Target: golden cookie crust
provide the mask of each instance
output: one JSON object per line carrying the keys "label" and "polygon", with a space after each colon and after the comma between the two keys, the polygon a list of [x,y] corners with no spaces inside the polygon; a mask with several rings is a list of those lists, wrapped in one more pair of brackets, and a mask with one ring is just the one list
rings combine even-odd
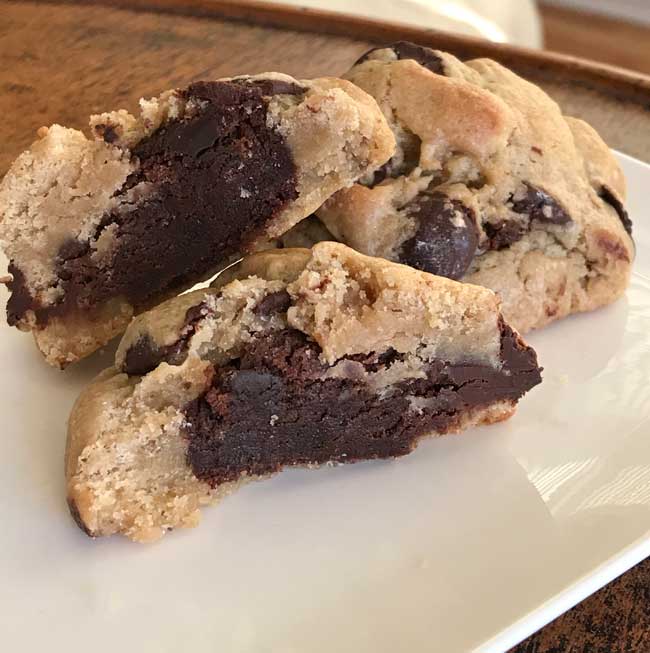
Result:
{"label": "golden cookie crust", "polygon": [[[404,262],[406,249],[417,237],[421,204],[432,196],[445,197],[448,215],[456,211],[456,219],[464,220],[463,213],[472,216],[476,238],[475,253],[457,279],[489,287],[501,296],[505,318],[523,333],[575,312],[592,310],[618,299],[627,286],[635,250],[624,216],[625,182],[619,166],[600,136],[585,122],[562,115],[558,105],[538,88],[492,60],[480,59],[463,62],[444,52],[400,43],[368,53],[345,76],[371,94],[377,101],[397,137],[397,153],[383,169],[383,181],[372,175],[333,196],[316,214],[337,239],[366,254]],[[536,214],[529,201],[528,192],[542,191],[550,206],[540,205]],[[504,234],[503,225],[523,232],[520,238],[495,240],[494,234]],[[563,224],[558,219],[561,214],[569,217]]]}
{"label": "golden cookie crust", "polygon": [[[92,116],[90,120],[91,139],[81,132],[56,125],[39,130],[39,140],[16,160],[0,184],[0,240],[11,263],[14,279],[39,307],[51,307],[62,301],[66,289],[58,271],[60,252],[71,243],[89,248],[94,266],[110,270],[119,238],[117,225],[102,226],[102,219],[111,212],[128,213],[157,193],[154,183],[146,181],[130,186],[141,165],[133,150],[146,139],[203,110],[201,101],[185,97],[184,91],[174,90],[141,102],[141,113],[136,117],[123,110]],[[256,250],[264,240],[277,238],[320,206],[329,196],[390,158],[395,140],[374,100],[350,81],[331,78],[299,81],[277,72],[216,81],[240,84],[265,84],[272,89],[266,96],[266,128],[287,146],[295,168],[295,199],[288,201],[280,211],[267,217],[261,233],[243,234],[239,252]],[[144,305],[134,306],[125,296],[113,296],[92,309],[76,305],[64,314],[51,315],[43,322],[31,308],[21,312],[15,325],[21,330],[32,331],[38,347],[49,364],[62,367],[91,353],[123,331],[133,315],[213,275],[230,260],[215,260],[213,266],[200,275],[175,282]],[[241,201],[256,202],[254,193],[241,186]],[[285,93],[283,88],[300,87],[300,94]]]}

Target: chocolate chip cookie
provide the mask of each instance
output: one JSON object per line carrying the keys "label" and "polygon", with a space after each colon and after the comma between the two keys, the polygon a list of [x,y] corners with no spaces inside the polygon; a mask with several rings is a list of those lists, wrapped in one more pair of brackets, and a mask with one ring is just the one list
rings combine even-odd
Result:
{"label": "chocolate chip cookie", "polygon": [[503,321],[496,296],[484,287],[462,284],[384,260],[364,256],[339,243],[323,242],[309,249],[278,249],[255,254],[227,271],[213,287],[179,296],[134,319],[124,335],[116,355],[115,366],[102,373],[80,396],[70,417],[66,458],[67,494],[72,513],[80,527],[92,537],[119,533],[138,541],[156,540],[170,529],[197,525],[200,506],[222,499],[244,482],[269,476],[288,466],[313,466],[406,455],[425,436],[459,431],[470,426],[510,418],[520,397],[542,379],[534,351]]}
{"label": "chocolate chip cookie", "polygon": [[562,115],[558,105],[541,90],[490,59],[463,62],[446,53],[403,42],[366,53],[345,76],[376,98],[398,141],[396,152],[386,164],[327,201],[317,214],[337,239],[364,253],[404,263],[438,275],[486,286],[501,295],[505,318],[523,333],[575,312],[595,309],[616,300],[626,289],[634,254],[630,220],[624,208],[625,184],[621,169],[597,133],[585,122]]}
{"label": "chocolate chip cookie", "polygon": [[33,333],[38,346],[49,363],[62,366],[86,356],[125,328],[132,316],[210,276],[241,252],[254,251],[261,241],[276,238],[317,208],[336,191],[383,164],[394,151],[394,138],[374,100],[350,82],[331,78],[299,81],[285,75],[275,73],[198,83],[141,102],[141,115],[136,117],[123,110],[91,117],[92,140],[78,131],[55,125],[41,130],[39,140],[15,162],[0,186],[0,235],[10,262],[10,297],[7,309],[8,323]]}

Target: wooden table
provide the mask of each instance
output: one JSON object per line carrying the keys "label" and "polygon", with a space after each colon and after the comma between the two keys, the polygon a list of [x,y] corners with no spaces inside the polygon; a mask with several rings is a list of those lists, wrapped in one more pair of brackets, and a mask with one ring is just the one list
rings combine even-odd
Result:
{"label": "wooden table", "polygon": [[[312,19],[307,11],[290,16],[290,29],[282,26],[282,15],[206,0],[165,0],[74,4],[29,3],[0,0],[0,142],[0,176],[16,155],[30,144],[38,127],[55,122],[84,129],[89,114],[120,107],[135,110],[138,98],[200,78],[280,70],[302,78],[344,71],[361,53],[378,42],[407,38],[449,50],[463,56],[492,55],[540,83],[560,101],[596,124],[609,143],[650,161],[650,138],[638,139],[637,133],[650,134],[650,79],[616,71],[519,52],[484,43],[414,29],[372,25],[362,20],[345,23],[338,19]],[[650,651],[650,564],[647,560],[512,650],[517,653],[639,653]],[[221,20],[214,13],[259,21],[255,25]],[[549,24],[566,26],[566,17],[558,22],[558,11],[548,10]],[[585,43],[585,39],[562,39],[561,45]],[[111,8],[108,4],[138,7],[139,11]],[[553,31],[546,36],[553,42]]]}

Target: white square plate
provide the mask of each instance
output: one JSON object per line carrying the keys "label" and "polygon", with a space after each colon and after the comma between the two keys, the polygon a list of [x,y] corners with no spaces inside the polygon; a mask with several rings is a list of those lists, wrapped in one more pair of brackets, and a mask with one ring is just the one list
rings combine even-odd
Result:
{"label": "white square plate", "polygon": [[650,553],[650,228],[644,223],[650,167],[621,156],[629,184],[629,203],[639,253],[628,297],[603,310],[565,320],[529,337],[545,368],[544,383],[523,400],[516,416],[508,422],[450,437],[426,441],[406,459],[311,470],[290,470],[272,479],[247,486],[219,506],[206,509],[199,529],[172,533],[155,545],[141,546],[119,538],[92,541],[74,526],[64,501],[63,460],[66,418],[78,392],[110,359],[109,351],[62,373],[45,366],[29,337],[5,326],[0,332],[1,497],[0,564],[0,627],[4,650],[64,652],[91,649],[93,653],[138,652],[357,653],[503,651]]}

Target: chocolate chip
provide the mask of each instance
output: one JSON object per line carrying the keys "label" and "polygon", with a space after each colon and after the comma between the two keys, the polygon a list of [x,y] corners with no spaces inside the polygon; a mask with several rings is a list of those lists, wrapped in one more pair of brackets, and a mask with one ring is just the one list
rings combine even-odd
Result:
{"label": "chocolate chip", "polygon": [[388,178],[396,178],[410,173],[419,165],[421,153],[422,143],[421,138],[404,127],[400,139],[401,153],[399,157],[393,157],[374,172],[372,180],[367,186],[372,188]]}
{"label": "chocolate chip", "polygon": [[444,74],[444,70],[443,61],[432,49],[425,47],[406,41],[395,42],[391,47],[400,60],[407,59],[411,59],[433,72],[439,74]]}
{"label": "chocolate chip", "polygon": [[399,41],[390,45],[381,47],[375,48],[367,52],[358,59],[356,64],[359,64],[371,58],[371,53],[384,49],[392,49],[398,60],[411,59],[434,73],[444,75],[444,62],[432,49],[406,41]]}
{"label": "chocolate chip", "polygon": [[489,250],[500,250],[505,248],[520,240],[527,231],[527,227],[524,223],[514,220],[503,220],[496,223],[492,223],[488,222],[484,223],[483,228],[489,240]]}
{"label": "chocolate chip", "polygon": [[373,174],[373,178],[369,185],[370,188],[372,188],[391,176],[390,173],[390,161],[376,170]]}
{"label": "chocolate chip", "polygon": [[302,95],[308,90],[295,83],[282,80],[272,79],[257,79],[255,80],[246,80],[250,83],[258,87],[264,96],[283,95]]}
{"label": "chocolate chip", "polygon": [[105,126],[103,133],[103,138],[106,143],[113,143],[118,140],[118,134],[113,126]]}
{"label": "chocolate chip", "polygon": [[478,234],[472,210],[465,206],[460,201],[450,199],[442,193],[435,193],[417,199],[413,204],[412,216],[418,221],[418,228],[414,237],[404,243],[400,258],[402,262],[424,271],[453,279],[459,279],[465,274],[474,257],[478,243]]}
{"label": "chocolate chip", "polygon": [[631,236],[632,234],[632,222],[623,204],[608,186],[602,185],[598,194],[603,201],[612,206],[618,215],[621,222],[626,232]]}
{"label": "chocolate chip", "polygon": [[96,134],[102,138],[105,142],[111,144],[118,140],[118,135],[114,126],[110,125],[102,124],[97,124],[94,128]]}
{"label": "chocolate chip", "polygon": [[144,375],[155,369],[159,364],[165,360],[167,352],[165,347],[158,347],[148,334],[144,334],[133,344],[127,349],[122,367],[122,371],[129,375]]}
{"label": "chocolate chip", "polygon": [[260,317],[268,317],[276,313],[285,312],[288,310],[292,302],[291,297],[285,289],[277,292],[270,293],[260,300],[253,310],[254,313]]}
{"label": "chocolate chip", "polygon": [[558,201],[546,192],[524,181],[524,185],[526,189],[524,197],[516,200],[512,198],[512,210],[517,213],[528,214],[531,220],[537,220],[541,222],[558,225],[566,224],[572,221],[568,214]]}
{"label": "chocolate chip", "polygon": [[206,316],[208,312],[205,301],[195,306],[190,307],[186,312],[184,325],[183,330],[186,330],[187,327],[191,327],[194,328],[198,322]]}
{"label": "chocolate chip", "polygon": [[[571,219],[564,209],[552,196],[528,183],[524,183],[526,189],[524,197],[517,200],[511,199],[512,210],[517,213],[529,215],[530,220],[559,225],[569,223]],[[483,228],[488,238],[488,249],[493,250],[501,250],[520,240],[530,228],[530,224],[520,221],[512,219],[504,220],[493,223],[487,222],[483,224]]]}
{"label": "chocolate chip", "polygon": [[129,375],[144,375],[153,370],[163,362],[173,365],[179,365],[185,360],[189,341],[193,335],[199,322],[206,316],[207,310],[205,301],[197,305],[189,308],[186,312],[184,323],[181,328],[179,338],[169,345],[163,346],[157,345],[148,333],[141,335],[136,342],[127,349],[121,371]]}

